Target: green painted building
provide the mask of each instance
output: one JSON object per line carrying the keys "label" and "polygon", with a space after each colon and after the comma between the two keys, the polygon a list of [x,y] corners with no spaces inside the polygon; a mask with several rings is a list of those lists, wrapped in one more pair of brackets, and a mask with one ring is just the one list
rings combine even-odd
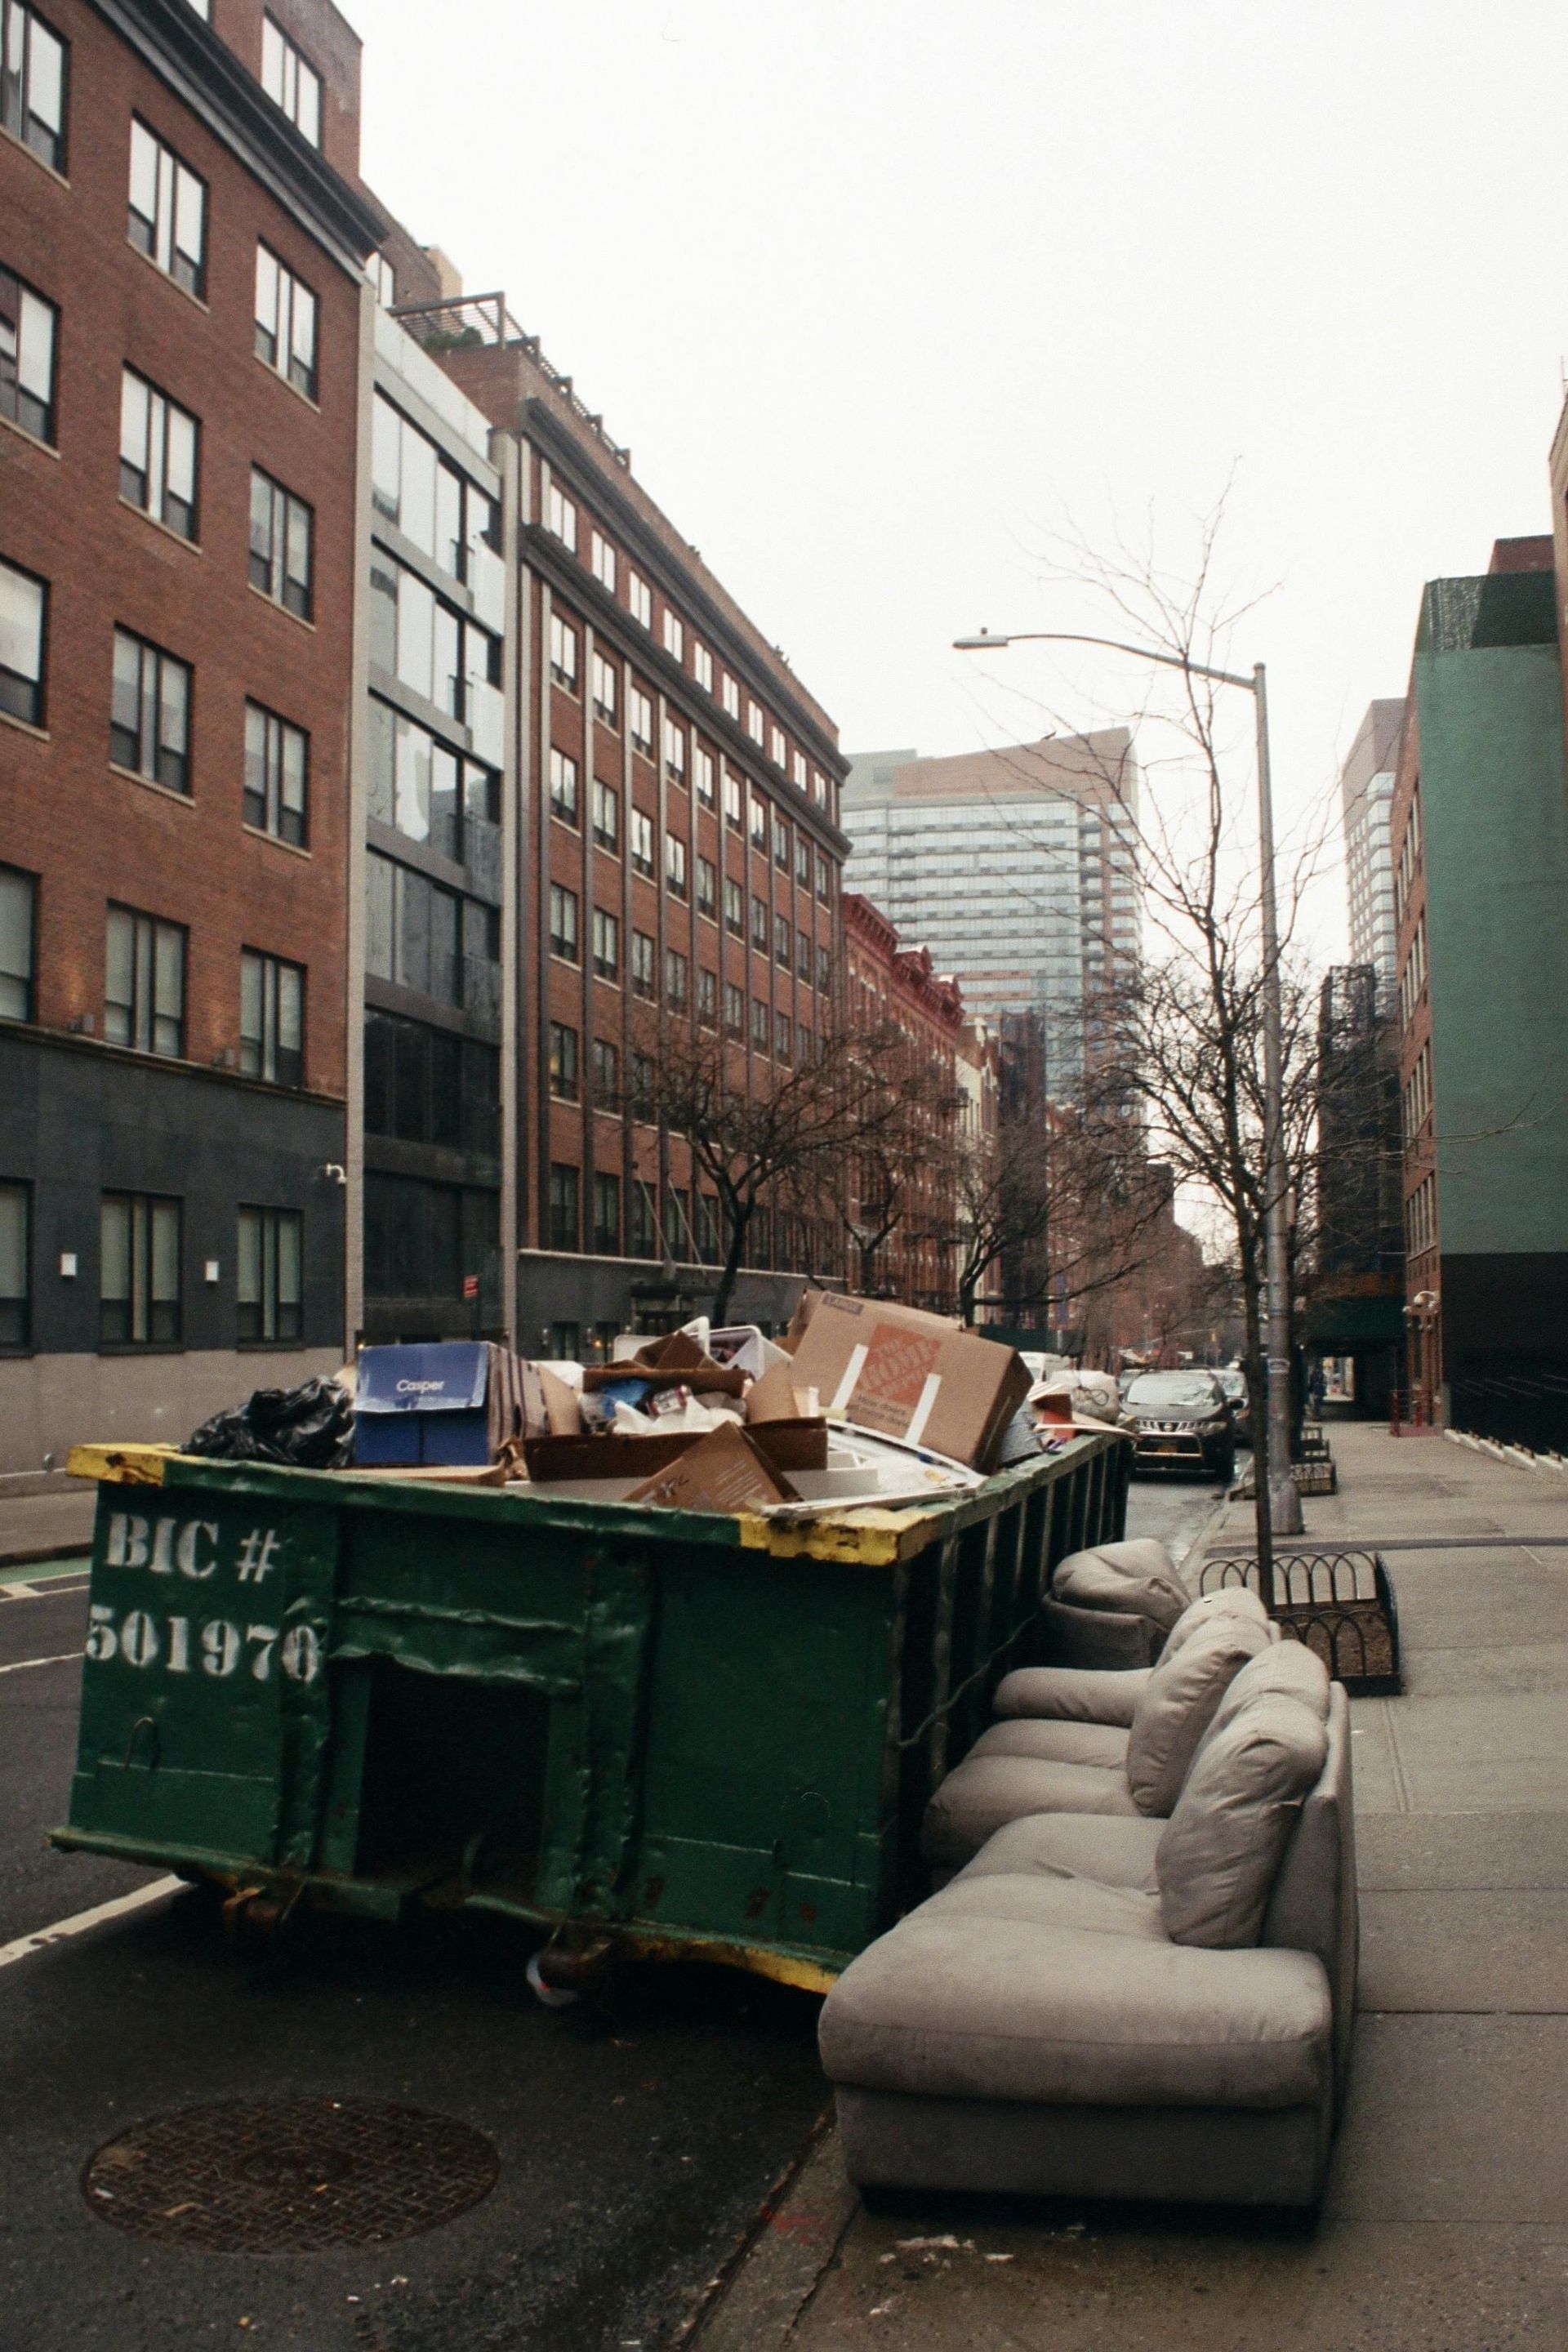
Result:
{"label": "green painted building", "polygon": [[1555,592],[1550,540],[1500,541],[1487,575],[1429,582],[1423,597],[1393,817],[1398,915],[1400,1073],[1405,1140],[1404,1185],[1412,1385],[1461,1428],[1515,1416],[1506,1433],[1531,1436],[1524,1423],[1560,1378],[1568,1423],[1568,794]]}

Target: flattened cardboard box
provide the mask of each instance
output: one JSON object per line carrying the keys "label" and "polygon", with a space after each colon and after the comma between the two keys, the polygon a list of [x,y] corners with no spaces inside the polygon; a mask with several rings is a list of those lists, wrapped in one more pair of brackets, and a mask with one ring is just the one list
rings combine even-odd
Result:
{"label": "flattened cardboard box", "polygon": [[1016,1350],[965,1332],[943,1318],[909,1308],[828,1293],[817,1299],[796,1345],[789,1377],[795,1391],[815,1385],[825,1409],[870,1431],[918,1444],[982,1471],[989,1470],[1002,1432],[1027,1395],[1032,1381]]}
{"label": "flattened cardboard box", "polygon": [[771,1467],[740,1423],[728,1423],[698,1438],[669,1468],[648,1478],[626,1497],[626,1501],[695,1511],[738,1513],[763,1505],[798,1499],[787,1479]]}

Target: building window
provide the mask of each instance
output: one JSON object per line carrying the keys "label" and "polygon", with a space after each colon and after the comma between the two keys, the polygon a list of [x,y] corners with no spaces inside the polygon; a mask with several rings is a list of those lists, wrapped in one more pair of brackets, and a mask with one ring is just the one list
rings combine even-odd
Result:
{"label": "building window", "polygon": [[128,231],[132,242],[184,289],[201,299],[205,295],[206,191],[204,182],[140,121],[132,121]]}
{"label": "building window", "polygon": [[247,948],[241,954],[240,1037],[239,1065],[242,1074],[284,1087],[299,1088],[304,1082],[304,1013],[305,971],[300,966]]}
{"label": "building window", "polygon": [[773,924],[773,954],[775,961],[788,971],[791,961],[791,926],[787,916],[775,915]]}
{"label": "building window", "polygon": [[725,672],[721,679],[721,699],[724,711],[733,720],[739,721],[741,704],[740,688],[737,681]]}
{"label": "building window", "polygon": [[700,641],[694,640],[692,649],[693,673],[700,687],[711,697],[713,685],[713,665],[711,654]]}
{"label": "building window", "polygon": [[652,1189],[646,1180],[634,1176],[629,1198],[630,1214],[629,1250],[633,1257],[651,1259],[658,1255]]}
{"label": "building window", "polygon": [[242,807],[245,824],[300,847],[306,841],[309,757],[309,739],[304,731],[258,705],[246,703],[246,747]]}
{"label": "building window", "polygon": [[634,807],[630,814],[630,845],[631,861],[635,871],[649,879],[655,877],[653,821],[649,815]]}
{"label": "building window", "polygon": [[666,1001],[671,1010],[681,1013],[687,1009],[689,988],[689,961],[685,954],[674,949],[667,949],[665,961]]}
{"label": "building window", "polygon": [[577,690],[579,649],[577,633],[558,614],[552,614],[550,622],[549,639],[551,677],[554,682],[574,694]]}
{"label": "building window", "polygon": [[499,626],[504,616],[504,575],[500,561],[500,537],[498,503],[478,484],[450,463],[424,433],[378,392],[374,394],[372,450],[374,509],[446,572],[470,587],[482,620]]}
{"label": "building window", "polygon": [[374,665],[396,676],[404,684],[468,726],[475,751],[497,762],[504,755],[504,698],[500,690],[501,641],[460,614],[438,597],[419,575],[373,551],[371,572],[370,658]]}
{"label": "building window", "polygon": [[105,1037],[109,1042],[170,1057],[180,1058],[184,1052],[184,976],[186,937],[184,928],[113,904],[108,910],[106,939]]}
{"label": "building window", "polygon": [[579,1033],[574,1026],[552,1021],[549,1033],[549,1091],[554,1098],[575,1103],[579,1093]]}
{"label": "building window", "polygon": [[763,1001],[753,999],[752,1013],[752,1042],[754,1049],[763,1054],[767,1054],[770,1034],[770,1009]]}
{"label": "building window", "polygon": [[592,1062],[595,1098],[599,1108],[613,1110],[617,1108],[619,1090],[619,1057],[615,1043],[600,1036],[593,1041]]}
{"label": "building window", "polygon": [[579,1202],[580,1171],[574,1166],[554,1162],[550,1169],[548,1243],[552,1249],[574,1253],[579,1247]]}
{"label": "building window", "polygon": [[744,936],[744,895],[740,883],[731,877],[725,877],[723,885],[724,920],[727,930],[734,937],[741,938]]}
{"label": "building window", "polygon": [[294,1342],[302,1339],[302,1219],[300,1212],[244,1206],[238,1211],[237,1236],[237,1332],[239,1342]]}
{"label": "building window", "polygon": [[40,728],[44,720],[44,661],[47,592],[44,582],[0,560],[0,710]]}
{"label": "building window", "polygon": [[832,978],[831,953],[827,945],[818,945],[816,951],[816,987],[820,992],[830,992]]}
{"label": "building window", "polygon": [[255,299],[255,350],[258,357],[314,402],[318,390],[318,309],[316,294],[263,244],[258,244]]}
{"label": "building window", "polygon": [[664,1207],[665,1255],[670,1258],[689,1263],[689,1254],[692,1248],[689,1226],[689,1194],[685,1188],[670,1185],[666,1189]]}
{"label": "building window", "polygon": [[678,662],[682,662],[684,657],[684,632],[682,624],[673,612],[666,609],[663,618],[663,641],[666,651]]}
{"label": "building window", "polygon": [[312,570],[313,509],[257,468],[252,467],[248,573],[250,585],[301,619],[310,619],[312,610]]}
{"label": "building window", "polygon": [[106,1192],[102,1197],[100,1222],[100,1344],[107,1346],[177,1346],[181,1336],[181,1202],[176,1199],[142,1194]]}
{"label": "building window", "polygon": [[796,1031],[797,1047],[797,1056],[802,1065],[809,1065],[814,1057],[813,1036],[807,1024],[798,1023]]}
{"label": "building window", "polygon": [[37,437],[52,445],[56,437],[55,402],[58,308],[0,265],[0,412]]}
{"label": "building window", "polygon": [[34,986],[37,924],[37,878],[9,866],[0,866],[0,1018],[26,1022],[34,1019]]}
{"label": "building window", "polygon": [[720,1243],[721,1223],[719,1200],[716,1194],[702,1192],[697,1197],[697,1238],[700,1259],[706,1264],[717,1264],[721,1256]]}
{"label": "building window", "polygon": [[699,913],[710,919],[716,916],[718,876],[716,866],[708,859],[699,855],[697,861],[697,906]]}
{"label": "building window", "polygon": [[595,577],[613,596],[616,587],[616,551],[598,530],[594,530],[591,540],[591,565]]}
{"label": "building window", "polygon": [[791,838],[789,825],[774,813],[773,825],[773,843],[774,864],[782,872],[788,873],[791,861]]}
{"label": "building window", "polygon": [[[367,901],[366,968],[369,974],[419,992],[448,1005],[464,1002],[464,972],[459,943],[463,903],[458,896],[380,853],[371,852],[366,860]],[[493,909],[474,908],[475,913],[493,917]]]}
{"label": "building window", "polygon": [[374,290],[378,303],[382,308],[389,310],[395,307],[396,300],[396,283],[395,268],[384,254],[378,253],[371,257],[366,266],[367,276]]}
{"label": "building window", "polygon": [[595,908],[593,920],[593,962],[595,975],[606,981],[619,982],[619,919],[606,909]]}
{"label": "building window", "polygon": [[812,974],[812,943],[805,931],[796,931],[796,950],[795,971],[799,979],[809,982]]}
{"label": "building window", "polygon": [[407,1142],[431,1144],[495,1163],[499,1160],[500,1057],[496,1047],[420,1022],[371,1008],[366,1011],[364,1025],[364,1115],[367,1132]]}
{"label": "building window", "polygon": [[769,755],[773,764],[782,770],[785,766],[787,750],[786,740],[782,730],[775,725],[770,729],[769,740]]}
{"label": "building window", "polygon": [[321,146],[321,79],[270,15],[263,15],[261,86],[312,147]]}
{"label": "building window", "polygon": [[674,898],[685,900],[688,890],[688,858],[687,843],[672,835],[667,835],[665,845],[665,877],[667,888]]}
{"label": "building window", "polygon": [[742,1037],[744,1026],[744,999],[742,990],[739,984],[726,981],[723,987],[724,1013],[724,1026],[726,1034],[738,1040]]}
{"label": "building window", "polygon": [[574,965],[579,961],[579,903],[576,894],[564,887],[552,884],[550,891],[550,934],[552,953]]}
{"label": "building window", "polygon": [[552,478],[548,489],[546,506],[547,530],[574,554],[577,549],[577,508]]}
{"label": "building window", "polygon": [[639,930],[633,929],[631,947],[631,982],[634,992],[640,997],[652,1000],[656,993],[656,942],[652,937]]}
{"label": "building window", "polygon": [[644,629],[651,631],[652,622],[652,598],[649,584],[634,570],[628,570],[628,601],[632,614]]}
{"label": "building window", "polygon": [[0,1350],[26,1350],[30,1341],[30,1274],[31,1270],[30,1187],[20,1182],[0,1182]]}
{"label": "building window", "polygon": [[763,742],[764,730],[763,713],[760,706],[748,698],[746,709],[746,732],[752,741],[760,748]]}
{"label": "building window", "polygon": [[664,755],[666,773],[670,782],[684,790],[686,782],[686,737],[683,730],[667,719],[664,730]]}
{"label": "building window", "polygon": [[618,1255],[620,1249],[620,1181],[616,1175],[595,1172],[593,1184],[593,1249],[598,1255]]}
{"label": "building window", "polygon": [[770,917],[767,903],[754,894],[752,898],[751,940],[752,946],[764,955],[768,953]]}
{"label": "building window", "polygon": [[774,1058],[783,1063],[787,1063],[791,1060],[793,1026],[790,1015],[779,1012],[774,1017]]}
{"label": "building window", "polygon": [[749,799],[749,829],[752,845],[766,856],[768,830],[768,810],[766,802],[753,791]]}
{"label": "building window", "polygon": [[549,754],[549,786],[552,815],[575,828],[579,823],[579,764],[571,755],[552,746]]}
{"label": "building window", "polygon": [[804,793],[807,787],[807,764],[804,754],[797,750],[792,756],[791,764],[792,781]]}
{"label": "building window", "polygon": [[442,856],[479,870],[500,886],[500,779],[492,770],[460,754],[405,715],[374,697],[370,704],[371,742],[368,814],[416,842],[429,842]]}
{"label": "building window", "polygon": [[189,726],[192,677],[190,666],[124,630],[115,630],[110,756],[116,765],[187,796],[190,791]]}
{"label": "building window", "polygon": [[716,973],[704,967],[699,967],[698,984],[698,1015],[703,1024],[710,1027],[716,1026],[718,1015],[718,982]]}
{"label": "building window", "polygon": [[797,834],[795,843],[795,876],[797,885],[804,889],[809,889],[811,883],[811,848],[803,834]]}
{"label": "building window", "polygon": [[130,368],[123,370],[120,454],[120,488],[122,499],[187,540],[195,541],[199,428],[197,420]]}
{"label": "building window", "polygon": [[819,851],[816,853],[816,895],[820,901],[826,903],[830,894],[830,870],[828,862],[824,854]]}
{"label": "building window", "polygon": [[25,0],[0,0],[0,122],[57,172],[64,172],[68,47]]}
{"label": "building window", "polygon": [[728,823],[738,827],[742,824],[742,782],[726,769],[723,781],[723,814]]}
{"label": "building window", "polygon": [[595,842],[602,848],[613,854],[618,853],[619,844],[619,797],[615,788],[596,778],[593,786],[593,832]]}
{"label": "building window", "polygon": [[630,729],[634,750],[651,759],[654,750],[654,717],[652,698],[639,688],[634,686],[629,692]]}
{"label": "building window", "polygon": [[593,655],[592,668],[593,698],[595,713],[599,719],[611,728],[616,727],[618,720],[617,673],[614,665],[596,650]]}
{"label": "building window", "polygon": [[713,755],[700,745],[693,745],[694,781],[697,796],[702,805],[712,809],[715,802],[715,769]]}

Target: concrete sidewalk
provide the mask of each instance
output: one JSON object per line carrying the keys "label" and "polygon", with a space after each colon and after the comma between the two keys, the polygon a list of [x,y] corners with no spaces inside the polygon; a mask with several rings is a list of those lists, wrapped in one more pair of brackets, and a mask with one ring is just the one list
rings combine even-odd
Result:
{"label": "concrete sidewalk", "polygon": [[[1260,2223],[1207,2211],[924,2200],[898,2212],[867,2213],[846,2185],[834,2136],[824,2137],[697,2336],[703,2352],[833,2352],[873,2344],[895,2352],[1485,2352],[1568,2346],[1568,1481],[1480,1455],[1432,1433],[1397,1440],[1366,1423],[1332,1429],[1342,1492],[1305,1506],[1310,1536],[1391,1541],[1407,1695],[1354,1705],[1354,1752],[1363,1923],[1361,1999],[1352,2094],[1317,2223]],[[1231,1507],[1210,1548],[1245,1544],[1250,1507]]]}
{"label": "concrete sidewalk", "polygon": [[22,1565],[85,1554],[90,1549],[98,1488],[58,1471],[0,1474],[0,1570]]}

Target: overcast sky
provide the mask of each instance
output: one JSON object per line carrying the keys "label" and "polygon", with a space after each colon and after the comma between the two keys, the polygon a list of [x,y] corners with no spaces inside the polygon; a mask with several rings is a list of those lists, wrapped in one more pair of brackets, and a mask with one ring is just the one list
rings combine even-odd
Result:
{"label": "overcast sky", "polygon": [[964,629],[1072,625],[1071,591],[1042,581],[1033,551],[1064,507],[1091,528],[1208,508],[1235,465],[1227,557],[1245,583],[1281,583],[1232,649],[1269,665],[1278,776],[1287,811],[1330,781],[1369,698],[1404,691],[1421,582],[1484,568],[1492,538],[1550,528],[1546,466],[1567,347],[1568,13],[1558,0],[1316,0],[1305,9],[1261,0],[347,0],[365,43],[363,173],[417,237],[448,250],[472,292],[497,289],[632,453],[639,478],[836,718],[847,751],[906,743],[939,754],[1038,732],[1041,711],[1104,723],[1114,675],[1048,668],[1043,650],[987,658],[989,679],[948,647]]}

